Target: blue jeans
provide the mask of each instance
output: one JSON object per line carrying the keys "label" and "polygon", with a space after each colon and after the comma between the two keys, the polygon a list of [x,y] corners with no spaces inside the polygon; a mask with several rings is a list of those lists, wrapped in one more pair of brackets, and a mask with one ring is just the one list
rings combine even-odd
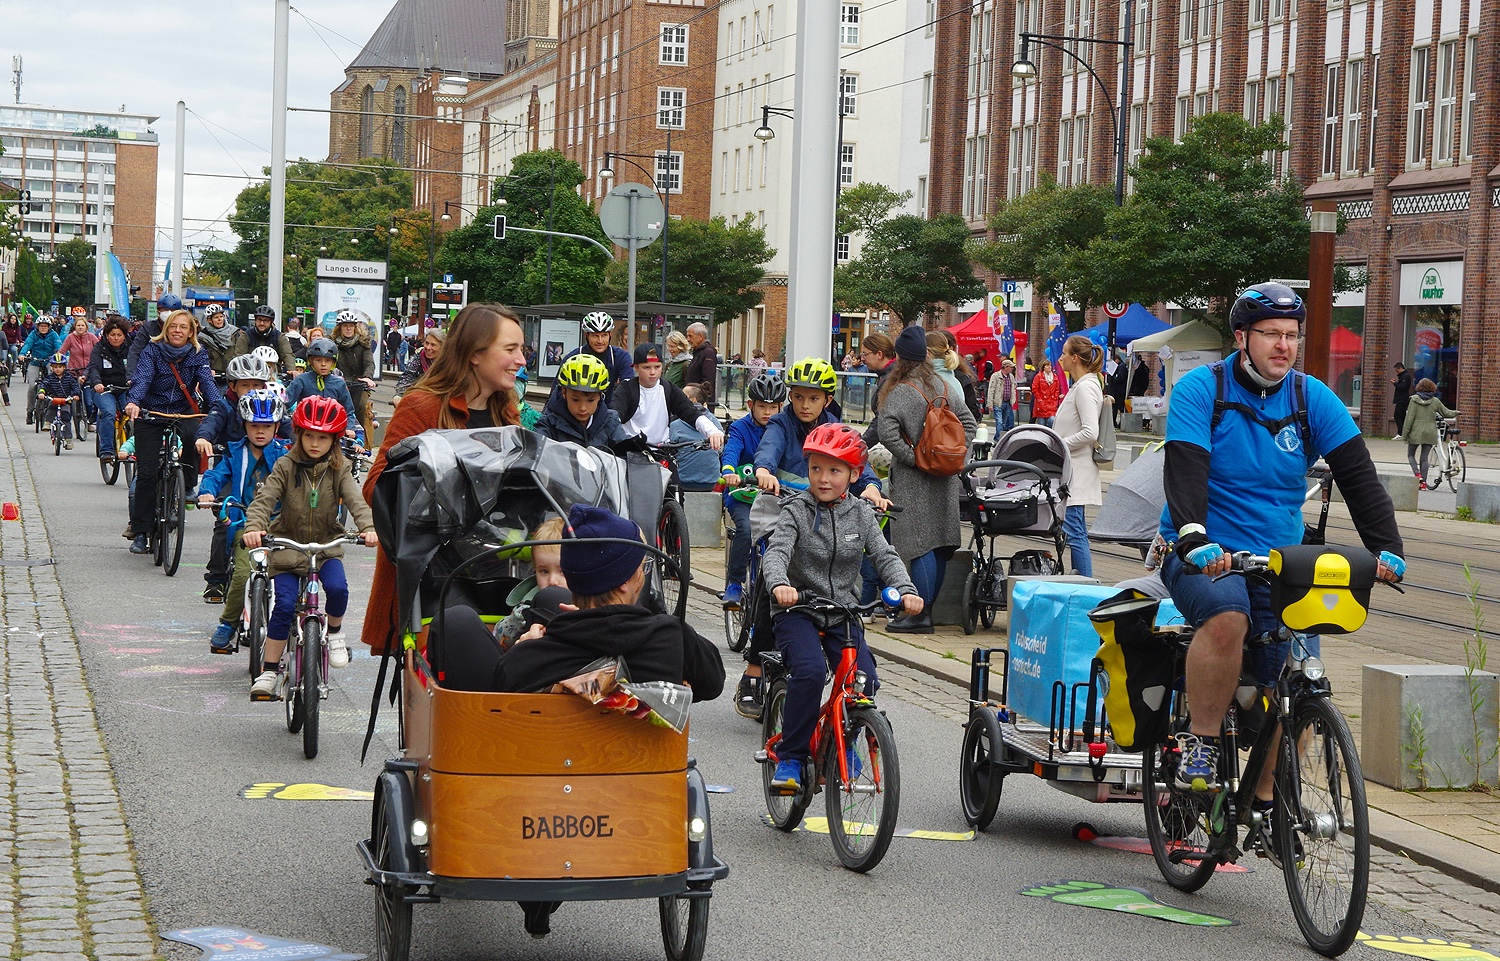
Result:
{"label": "blue jeans", "polygon": [[96,393],[91,390],[88,392],[94,397],[99,416],[97,422],[97,449],[99,457],[115,456],[115,431],[114,422],[119,409],[118,396],[112,392]]}
{"label": "blue jeans", "polygon": [[912,579],[918,594],[924,602],[924,611],[930,612],[940,593],[945,579],[947,562],[953,555],[955,548],[939,548],[915,558],[909,564]]}
{"label": "blue jeans", "polygon": [[[300,587],[300,576],[293,572],[277,574],[274,580],[275,599],[267,630],[269,638],[283,640],[288,638]],[[323,610],[328,616],[341,618],[347,610],[349,593],[346,576],[341,560],[337,558],[326,558],[320,563],[319,574],[325,602]]]}
{"label": "blue jeans", "polygon": [[729,549],[726,573],[726,587],[730,584],[743,583],[746,577],[751,548],[750,519],[750,505],[735,498],[729,498],[727,509],[734,523],[734,532]]}
{"label": "blue jeans", "polygon": [[777,753],[780,759],[809,760],[811,753],[811,740],[816,725],[824,682],[829,668],[837,665],[847,631],[853,630],[857,637],[857,664],[869,679],[866,693],[873,694],[878,688],[875,661],[865,642],[863,627],[859,623],[839,625],[821,631],[809,616],[801,612],[781,612],[774,616],[775,641],[788,672],[787,691],[782,720],[782,741]]}
{"label": "blue jeans", "polygon": [[1072,565],[1078,575],[1092,576],[1092,567],[1086,520],[1085,507],[1071,505],[1066,508],[1062,526],[1071,555]]}
{"label": "blue jeans", "polygon": [[1034,418],[1033,423],[1043,426],[1050,427],[1054,426],[1055,417],[1051,416],[1046,417],[1040,417]]}
{"label": "blue jeans", "polygon": [[996,437],[1015,427],[1015,409],[1008,404],[1001,404],[995,408]]}

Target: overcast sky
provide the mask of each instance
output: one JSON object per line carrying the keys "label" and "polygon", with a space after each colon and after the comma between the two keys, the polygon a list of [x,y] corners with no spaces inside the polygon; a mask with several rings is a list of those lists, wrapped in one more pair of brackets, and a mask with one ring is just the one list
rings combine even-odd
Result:
{"label": "overcast sky", "polygon": [[[14,54],[24,58],[21,102],[61,108],[138,113],[161,117],[153,126],[160,139],[157,216],[157,250],[170,252],[175,148],[175,104],[186,101],[186,171],[259,175],[270,160],[274,2],[267,0],[0,0],[0,66],[5,72],[4,103],[15,101],[10,68]],[[295,0],[290,18],[288,106],[328,108],[330,91],[343,80],[343,71],[391,8],[394,0]],[[185,181],[185,243],[226,247],[236,242],[222,218],[233,209],[234,197],[249,181],[188,176]],[[327,154],[329,115],[291,112],[287,122],[287,156],[322,160]]]}

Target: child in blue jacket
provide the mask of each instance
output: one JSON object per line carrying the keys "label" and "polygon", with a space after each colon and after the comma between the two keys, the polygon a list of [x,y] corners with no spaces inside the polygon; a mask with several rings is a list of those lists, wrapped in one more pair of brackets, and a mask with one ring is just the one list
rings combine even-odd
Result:
{"label": "child in blue jacket", "polygon": [[559,368],[555,390],[547,400],[542,414],[534,429],[551,440],[572,442],[584,447],[613,447],[629,440],[616,412],[600,402],[607,394],[611,380],[606,365],[591,354],[581,353],[567,358]]}
{"label": "child in blue jacket", "polygon": [[337,346],[331,339],[319,338],[312,341],[307,350],[308,371],[296,377],[286,389],[285,403],[288,410],[294,410],[299,401],[309,396],[325,396],[337,401],[346,409],[349,427],[345,436],[354,438],[356,447],[362,451],[365,440],[363,430],[356,415],[352,396],[343,378],[333,373],[337,360]]}
{"label": "child in blue jacket", "polygon": [[[785,377],[790,403],[767,422],[765,432],[755,456],[755,478],[762,491],[779,494],[781,481],[790,481],[804,487],[808,480],[807,460],[802,448],[809,433],[820,424],[841,422],[830,408],[836,386],[836,373],[827,361],[809,357],[792,366]],[[851,492],[871,502],[877,510],[883,510],[890,504],[882,496],[878,479],[867,463],[851,486]]]}
{"label": "child in blue jacket", "polygon": [[[44,395],[49,398],[64,398],[76,402],[81,395],[81,387],[77,377],[67,372],[68,354],[56,353],[49,359],[47,372],[39,381],[36,388],[38,396]],[[72,404],[60,408],[66,449],[72,450]],[[45,425],[51,421],[50,402],[46,411],[41,410],[41,401],[37,400],[37,415]],[[28,424],[31,419],[28,415]]]}
{"label": "child in blue jacket", "polygon": [[[730,424],[722,454],[722,477],[725,488],[738,488],[743,482],[741,471],[746,465],[753,466],[769,421],[780,413],[787,396],[787,387],[778,374],[768,371],[757,376],[748,386],[749,414]],[[734,523],[734,533],[729,552],[722,605],[727,609],[738,610],[743,602],[744,585],[752,543],[749,524],[750,500],[726,489],[724,504]]]}
{"label": "child in blue jacket", "polygon": [[245,438],[230,443],[226,455],[202,477],[197,494],[200,505],[206,506],[217,500],[232,498],[237,502],[232,506],[226,506],[222,513],[227,521],[226,543],[233,546],[233,572],[224,600],[220,621],[211,638],[211,652],[221,654],[233,654],[235,636],[243,613],[245,584],[248,579],[250,563],[247,549],[239,542],[246,510],[276,463],[289,449],[289,443],[275,436],[286,409],[278,394],[269,388],[251,391],[239,399],[238,412],[243,422]]}

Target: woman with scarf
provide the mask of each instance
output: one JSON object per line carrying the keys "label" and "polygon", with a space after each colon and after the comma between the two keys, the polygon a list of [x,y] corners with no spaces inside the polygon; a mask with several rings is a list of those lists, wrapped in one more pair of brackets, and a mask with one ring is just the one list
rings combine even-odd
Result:
{"label": "woman with scarf", "polygon": [[221,400],[207,356],[197,339],[197,319],[189,310],[175,310],[162,319],[162,329],[141,352],[126,397],[126,414],[134,421],[144,412],[174,415],[190,422],[186,423],[135,422],[137,475],[130,508],[130,525],[125,533],[133,538],[130,553],[144,554],[150,551],[148,534],[154,523],[158,494],[158,473],[163,434],[174,429],[185,439],[184,490],[196,487],[197,459],[189,443],[196,426],[196,419]]}
{"label": "woman with scarf", "polygon": [[234,341],[239,329],[227,323],[227,314],[223,308],[217,304],[211,304],[205,309],[204,322],[198,333],[198,339],[206,351],[210,367],[215,374],[221,376],[225,374],[228,362],[234,354]]}
{"label": "woman with scarf", "polygon": [[342,310],[338,313],[332,339],[338,350],[337,365],[345,380],[354,404],[354,410],[367,438],[373,443],[373,436],[368,392],[374,388],[374,352],[368,326],[359,315],[351,311]]}

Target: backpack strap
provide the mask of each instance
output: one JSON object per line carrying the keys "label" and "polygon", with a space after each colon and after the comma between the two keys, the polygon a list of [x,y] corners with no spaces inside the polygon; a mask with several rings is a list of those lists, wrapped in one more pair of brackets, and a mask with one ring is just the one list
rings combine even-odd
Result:
{"label": "backpack strap", "polygon": [[1225,360],[1218,360],[1211,365],[1216,385],[1216,395],[1210,427],[1210,435],[1218,427],[1226,410],[1234,410],[1244,414],[1265,428],[1274,436],[1291,423],[1297,423],[1304,451],[1313,450],[1309,416],[1307,412],[1305,374],[1295,369],[1290,372],[1292,380],[1293,414],[1273,421],[1264,419],[1249,405],[1227,399],[1227,373]]}

